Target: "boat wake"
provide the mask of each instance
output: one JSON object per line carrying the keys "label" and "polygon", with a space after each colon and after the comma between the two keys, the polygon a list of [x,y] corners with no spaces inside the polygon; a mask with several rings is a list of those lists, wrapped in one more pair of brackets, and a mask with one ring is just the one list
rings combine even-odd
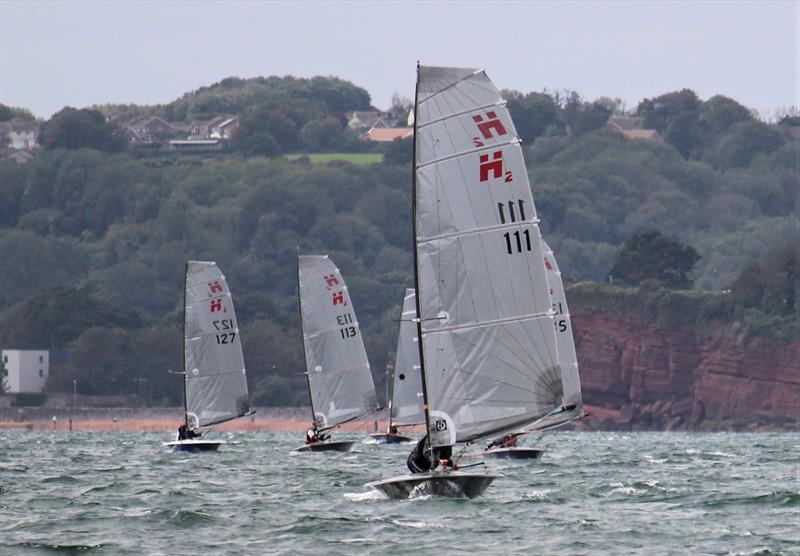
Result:
{"label": "boat wake", "polygon": [[380,491],[376,489],[373,489],[368,491],[357,493],[346,493],[343,495],[345,499],[356,502],[372,501],[379,500],[385,500],[389,498]]}

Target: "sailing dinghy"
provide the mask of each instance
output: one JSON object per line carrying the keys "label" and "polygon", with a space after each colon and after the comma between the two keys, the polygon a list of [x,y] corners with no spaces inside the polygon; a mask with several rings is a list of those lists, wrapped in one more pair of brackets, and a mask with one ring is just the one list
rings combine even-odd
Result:
{"label": "sailing dinghy", "polygon": [[326,254],[325,256],[298,256],[298,286],[307,381],[312,409],[313,430],[319,439],[294,450],[299,452],[320,451],[349,451],[355,442],[349,441],[326,442],[326,432],[345,423],[361,418],[378,409],[377,399],[371,372],[358,323],[349,293],[339,270]]}
{"label": "sailing dinghy", "polygon": [[388,378],[387,385],[391,383],[391,392],[389,396],[389,423],[386,433],[374,433],[370,435],[370,440],[375,443],[389,444],[396,443],[413,442],[413,438],[396,432],[398,427],[425,424],[425,415],[422,406],[422,387],[420,374],[419,351],[417,344],[416,303],[415,289],[406,288],[399,327],[394,369]]}
{"label": "sailing dinghy", "polygon": [[190,438],[163,443],[175,451],[191,452],[216,451],[225,441],[200,439],[197,430],[251,414],[246,376],[238,324],[235,315],[231,294],[224,276],[214,262],[198,261],[187,261],[185,268],[184,299],[184,424],[181,428],[187,431]]}
{"label": "sailing dinghy", "polygon": [[[554,322],[538,223],[518,137],[501,94],[482,70],[419,66],[414,117],[413,223],[419,347],[431,465],[437,451],[522,430],[562,407],[562,380],[556,350]],[[378,481],[366,485],[396,499],[418,492],[473,497],[483,493],[495,477],[488,473],[445,470]]]}
{"label": "sailing dinghy", "polygon": [[562,426],[584,416],[575,343],[563,283],[558,265],[552,250],[542,238],[542,248],[546,273],[551,293],[558,360],[561,371],[563,394],[562,406],[552,414],[529,426],[525,432],[507,435],[504,439],[495,440],[486,451],[470,454],[469,459],[497,458],[504,459],[539,459],[546,450],[538,448],[516,446],[517,439],[530,432],[537,432]]}

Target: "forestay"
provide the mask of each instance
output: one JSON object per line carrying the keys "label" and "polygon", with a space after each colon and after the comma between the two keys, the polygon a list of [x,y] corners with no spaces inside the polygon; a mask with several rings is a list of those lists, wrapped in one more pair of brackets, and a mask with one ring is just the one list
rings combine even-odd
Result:
{"label": "forestay", "polygon": [[300,256],[298,261],[299,277],[299,289],[304,346],[313,413],[317,429],[322,431],[358,418],[378,408],[374,385],[358,323],[349,293],[339,270],[327,256]]}
{"label": "forestay", "polygon": [[415,125],[415,224],[419,309],[429,426],[433,446],[443,446],[524,428],[562,404],[562,381],[557,357],[554,324],[537,219],[519,141],[508,112],[499,93],[483,71],[455,68],[419,67]]}
{"label": "forestay", "polygon": [[392,425],[412,425],[425,423],[425,416],[423,406],[421,374],[417,334],[415,289],[409,288],[405,292],[399,328],[394,370],[392,384],[392,393],[390,405],[390,416]]}
{"label": "forestay", "polygon": [[240,417],[249,411],[249,398],[238,323],[235,316],[231,294],[224,276],[214,262],[188,261],[186,268],[184,339],[186,406],[187,423],[190,428],[204,427]]}

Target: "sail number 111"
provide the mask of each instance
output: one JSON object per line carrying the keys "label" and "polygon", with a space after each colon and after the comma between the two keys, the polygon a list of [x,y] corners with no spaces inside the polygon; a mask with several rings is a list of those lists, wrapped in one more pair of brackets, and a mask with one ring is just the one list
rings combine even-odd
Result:
{"label": "sail number 111", "polygon": [[503,236],[505,239],[507,251],[508,254],[519,253],[532,250],[530,235],[530,230],[527,229],[522,232],[518,230],[512,233],[507,231]]}

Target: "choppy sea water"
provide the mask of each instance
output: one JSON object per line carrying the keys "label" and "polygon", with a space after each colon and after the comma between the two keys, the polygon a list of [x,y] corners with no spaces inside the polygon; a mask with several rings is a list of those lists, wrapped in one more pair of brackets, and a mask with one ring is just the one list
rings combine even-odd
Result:
{"label": "choppy sea water", "polygon": [[[174,454],[161,447],[164,434],[120,432],[115,433],[0,431],[0,554],[366,554],[457,553],[516,554],[800,554],[800,447],[797,434],[552,433],[535,442],[549,449],[541,461],[529,462],[491,461],[490,468],[501,475],[480,499],[419,498],[401,501],[388,500],[362,487],[369,481],[405,473],[404,462],[410,446],[357,444],[354,453],[292,454],[302,435],[283,433],[231,433],[218,436],[230,442],[215,454]],[[337,438],[362,438],[342,433]]]}

